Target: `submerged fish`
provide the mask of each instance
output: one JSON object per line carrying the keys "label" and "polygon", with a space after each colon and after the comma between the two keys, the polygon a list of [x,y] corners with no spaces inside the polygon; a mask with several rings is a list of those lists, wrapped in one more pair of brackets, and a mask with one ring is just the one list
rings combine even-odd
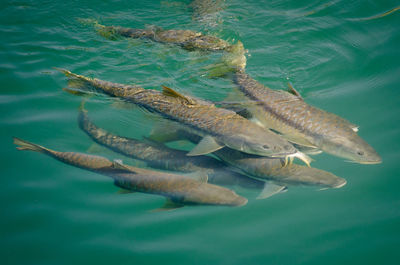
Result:
{"label": "submerged fish", "polygon": [[177,208],[186,205],[197,205],[195,204],[210,205],[240,206],[247,203],[247,199],[240,196],[231,190],[211,184],[206,183],[207,181],[206,176],[202,177],[197,180],[187,177],[179,175],[138,168],[126,165],[116,161],[113,162],[103,157],[71,152],[58,152],[14,137],[14,144],[18,145],[17,150],[28,150],[42,153],[50,156],[62,162],[81,168],[96,172],[113,178],[116,185],[124,189],[161,195],[169,199],[167,206],[170,208]]}
{"label": "submerged fish", "polygon": [[215,155],[232,166],[237,168],[242,172],[247,174],[250,176],[260,180],[268,180],[283,185],[311,185],[320,186],[326,188],[338,188],[342,187],[346,184],[346,180],[326,171],[315,168],[312,168],[295,164],[285,165],[284,159],[273,158],[269,158],[245,154],[235,150],[225,148],[215,152]]}
{"label": "submerged fish", "polygon": [[285,91],[272,90],[253,79],[243,71],[236,71],[234,81],[246,96],[258,103],[247,109],[253,117],[266,127],[278,132],[291,142],[303,146],[315,148],[340,157],[346,158],[352,161],[364,164],[373,164],[380,163],[381,159],[375,150],[362,139],[357,133],[358,127],[344,119],[336,115],[312,106],[308,104],[293,90],[293,94]]}
{"label": "submerged fish", "polygon": [[235,83],[246,98],[252,101],[249,103],[242,103],[246,111],[246,116],[249,116],[257,121],[260,125],[278,132],[284,137],[291,142],[298,145],[321,150],[334,155],[348,159],[352,161],[364,164],[372,164],[381,163],[381,158],[373,148],[369,145],[357,134],[358,128],[359,127],[338,116],[307,104],[296,90],[290,85],[290,93],[282,90],[273,90],[263,85],[249,76],[244,70],[245,62],[241,56],[240,66],[230,58],[231,62],[226,61],[227,66],[232,63],[238,67],[235,69],[233,79]]}
{"label": "submerged fish", "polygon": [[156,42],[163,43],[168,43],[180,46],[187,50],[194,50],[217,51],[229,50],[229,43],[217,37],[209,35],[205,35],[199,32],[195,32],[190,30],[168,30],[157,27],[153,27],[146,29],[138,29],[115,26],[104,26],[95,21],[91,21],[98,33],[104,37],[111,39],[115,39],[119,36],[136,39],[140,38],[145,39],[149,39]]}
{"label": "submerged fish", "polygon": [[266,156],[279,157],[299,156],[299,152],[288,142],[279,136],[251,122],[232,111],[216,107],[215,105],[192,97],[184,96],[173,90],[164,86],[163,92],[132,86],[108,82],[97,79],[91,79],[80,75],[74,74],[69,71],[60,69],[60,70],[74,81],[75,85],[80,82],[83,90],[87,90],[91,88],[99,92],[112,96],[121,98],[127,101],[138,105],[184,125],[198,135],[204,137],[200,142],[188,155],[200,155],[210,153],[226,146],[247,153]]}
{"label": "submerged fish", "polygon": [[184,172],[197,172],[201,171],[207,173],[209,183],[221,185],[237,185],[248,188],[262,188],[265,184],[228,169],[224,163],[212,157],[206,156],[187,156],[187,152],[170,148],[161,144],[149,140],[141,141],[131,138],[124,137],[116,135],[96,126],[89,118],[82,104],[79,112],[78,119],[79,127],[92,138],[95,142],[123,155],[146,162],[147,166],[168,170]]}
{"label": "submerged fish", "polygon": [[[314,168],[293,164],[286,165],[284,159],[263,157],[245,154],[241,152],[227,148],[224,148],[214,152],[217,157],[251,177],[265,181],[272,181],[279,185],[314,185],[326,188],[338,188],[342,187],[346,184],[346,180],[335,175],[329,172]],[[199,141],[199,137],[183,130],[180,130],[175,133],[181,137],[195,143]]]}

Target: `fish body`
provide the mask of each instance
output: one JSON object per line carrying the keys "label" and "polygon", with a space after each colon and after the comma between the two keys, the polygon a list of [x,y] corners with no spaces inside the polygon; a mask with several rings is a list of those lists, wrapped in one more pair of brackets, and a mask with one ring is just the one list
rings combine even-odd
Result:
{"label": "fish body", "polygon": [[149,39],[156,42],[177,45],[187,50],[221,51],[228,49],[230,47],[229,43],[217,37],[209,35],[205,35],[199,32],[195,32],[190,30],[167,30],[157,27],[146,29],[138,29],[115,26],[104,26],[97,23],[97,31],[104,36],[120,36],[128,38],[135,38]]}
{"label": "fish body", "polygon": [[338,116],[307,104],[300,96],[281,90],[273,90],[263,85],[252,78],[242,70],[238,70],[234,76],[234,81],[246,97],[257,103],[247,109],[252,115],[252,116],[264,126],[280,133],[287,139],[296,144],[317,148],[331,154],[346,158],[352,161],[365,164],[380,163],[381,159],[374,149],[358,136],[357,131],[357,126]]}
{"label": "fish body", "polygon": [[[346,180],[326,171],[314,168],[293,164],[286,165],[284,159],[264,157],[246,154],[238,151],[227,148],[224,148],[214,152],[217,157],[246,175],[253,178],[264,181],[272,181],[280,185],[314,185],[326,188],[340,188],[346,184]],[[195,143],[199,141],[199,137],[181,129],[177,134],[181,137]]]}
{"label": "fish body", "polygon": [[116,185],[127,190],[136,191],[161,195],[167,197],[173,202],[180,205],[193,204],[216,205],[239,206],[243,205],[247,203],[247,199],[237,195],[234,191],[221,187],[187,177],[179,175],[138,168],[113,162],[103,157],[72,152],[58,152],[14,137],[14,143],[19,145],[18,150],[29,150],[43,153],[52,157],[64,163],[112,177]]}
{"label": "fish body", "polygon": [[97,91],[111,96],[118,97],[157,113],[171,120],[179,122],[197,134],[204,137],[197,147],[196,152],[188,155],[197,155],[209,153],[225,146],[248,153],[267,156],[280,157],[284,157],[297,154],[299,152],[290,143],[279,136],[255,124],[232,111],[226,109],[218,108],[213,104],[197,99],[191,97],[183,96],[172,90],[165,87],[163,92],[132,86],[108,82],[97,79],[92,79],[79,75],[74,74],[66,70],[61,70],[74,81],[78,80],[91,87]]}
{"label": "fish body", "polygon": [[228,169],[226,164],[210,156],[187,156],[187,152],[181,150],[173,149],[161,144],[147,140],[142,142],[136,139],[116,135],[96,126],[89,118],[86,111],[82,106],[79,112],[78,119],[79,127],[91,138],[97,143],[123,155],[146,162],[147,165],[153,168],[157,168],[167,170],[183,172],[196,172],[201,171],[207,173],[209,183],[220,185],[237,185],[249,188],[261,188],[264,184]]}
{"label": "fish body", "polygon": [[282,185],[312,185],[330,188],[340,188],[346,184],[346,180],[326,171],[295,164],[285,165],[285,161],[283,159],[273,158],[269,158],[245,154],[235,150],[225,148],[215,152],[215,155],[221,159],[249,176],[253,177],[260,180],[264,180],[273,181]]}

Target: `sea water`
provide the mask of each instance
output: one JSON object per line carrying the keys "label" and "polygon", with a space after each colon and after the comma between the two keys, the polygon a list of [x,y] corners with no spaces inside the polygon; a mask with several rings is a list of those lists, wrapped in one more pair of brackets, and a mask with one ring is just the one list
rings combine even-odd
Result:
{"label": "sea water", "polygon": [[[1,264],[256,264],[399,264],[400,226],[400,161],[400,48],[400,11],[378,17],[399,5],[397,1],[250,1],[226,0],[217,13],[208,14],[204,19],[194,19],[189,1],[6,1],[0,2],[0,135],[1,143],[0,242]],[[313,166],[333,173],[347,180],[347,185],[339,189],[320,190],[316,187],[289,187],[288,192],[263,200],[256,200],[259,191],[231,187],[239,194],[249,199],[248,205],[238,208],[205,206],[187,207],[168,212],[151,212],[164,204],[164,197],[140,193],[120,194],[110,178],[66,165],[42,154],[17,151],[12,142],[13,135],[56,150],[87,152],[139,166],[146,165],[94,145],[88,136],[77,127],[77,111],[82,98],[62,91],[67,85],[66,78],[52,67],[66,68],[77,73],[114,82],[140,85],[145,88],[159,89],[163,84],[183,93],[212,101],[221,101],[236,89],[229,79],[207,77],[207,66],[217,63],[222,54],[196,51],[188,52],[176,46],[141,40],[121,39],[114,41],[98,36],[93,28],[80,22],[81,18],[98,20],[101,24],[140,28],[155,26],[170,29],[187,29],[214,35],[233,43],[240,39],[248,51],[246,71],[259,82],[274,89],[285,89],[290,81],[308,103],[339,115],[360,126],[359,134],[382,155],[383,164],[361,166],[327,154],[315,156]],[[92,96],[86,100],[89,115],[96,124],[114,133],[140,139],[163,119],[134,107],[118,107],[114,100],[104,96]],[[177,143],[175,147],[189,149],[189,144]]]}

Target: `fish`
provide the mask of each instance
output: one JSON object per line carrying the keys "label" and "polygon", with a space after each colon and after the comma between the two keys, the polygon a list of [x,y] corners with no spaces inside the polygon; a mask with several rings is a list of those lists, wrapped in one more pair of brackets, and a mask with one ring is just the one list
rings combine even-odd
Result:
{"label": "fish", "polygon": [[[245,61],[240,60],[241,64],[236,67],[233,74],[233,81],[240,90],[242,99],[238,99],[240,105],[241,100],[247,117],[254,120],[260,125],[270,129],[278,133],[292,143],[314,149],[321,150],[327,153],[348,159],[349,161],[364,164],[377,164],[383,162],[378,153],[364,140],[357,134],[358,130],[358,126],[337,115],[307,104],[298,92],[297,92],[289,82],[289,91],[279,90],[274,90],[260,83],[247,74],[245,70]],[[232,70],[237,63],[233,61]],[[225,63],[229,65],[229,60]]]}
{"label": "fish", "polygon": [[213,205],[236,206],[241,206],[247,204],[247,199],[226,188],[207,183],[207,175],[199,174],[197,180],[186,176],[139,168],[127,165],[118,160],[111,161],[103,157],[74,152],[60,152],[14,137],[14,144],[16,144],[18,150],[27,150],[45,154],[67,164],[111,177],[114,181],[115,185],[126,190],[161,195],[167,198],[165,208],[171,209],[181,207],[185,205]]}
{"label": "fish", "polygon": [[247,98],[258,103],[248,108],[251,115],[264,126],[279,133],[290,142],[303,146],[322,150],[327,153],[341,157],[362,164],[377,164],[382,162],[381,156],[364,140],[357,133],[359,127],[336,115],[310,105],[306,103],[300,95],[292,89],[292,93],[281,90],[273,90],[256,81],[243,71],[237,71],[234,77],[234,81]]}
{"label": "fish", "polygon": [[265,183],[249,178],[246,176],[230,170],[225,163],[210,156],[187,156],[187,152],[171,148],[150,139],[145,139],[141,141],[137,139],[119,136],[100,128],[90,120],[87,111],[84,106],[85,101],[82,101],[78,115],[78,123],[80,128],[93,140],[97,143],[105,147],[125,156],[143,161],[150,167],[165,170],[184,172],[205,172],[208,176],[208,182],[214,184],[228,186],[236,185],[247,188],[256,189],[262,189]]}
{"label": "fish", "polygon": [[186,50],[193,51],[193,50],[208,51],[228,51],[231,45],[226,41],[214,36],[201,33],[189,30],[165,29],[155,26],[144,29],[129,28],[117,26],[107,26],[99,24],[97,21],[89,20],[81,20],[87,22],[87,24],[92,24],[99,35],[112,40],[118,39],[118,37],[121,37],[137,39],[146,39],[165,44],[171,44],[179,46]]}
{"label": "fish", "polygon": [[[340,188],[346,185],[347,181],[343,178],[337,176],[329,172],[320,169],[294,164],[286,164],[284,160],[280,158],[270,158],[247,154],[227,148],[224,148],[214,152],[217,157],[238,170],[242,173],[250,177],[263,181],[270,181],[278,185],[285,186],[301,185],[310,186],[318,186],[322,188]],[[176,133],[177,137],[183,138],[195,143],[199,141],[199,137],[185,130],[178,130]]]}
{"label": "fish", "polygon": [[[83,92],[93,90],[97,92],[122,99],[126,101],[140,106],[152,112],[157,113],[166,118],[184,125],[195,133],[203,137],[199,144],[190,151],[187,155],[191,156],[207,154],[213,152],[226,146],[247,153],[265,156],[280,157],[302,157],[298,150],[286,140],[272,132],[257,125],[237,114],[233,111],[217,107],[212,103],[195,98],[183,95],[165,86],[162,92],[156,90],[146,89],[140,87],[109,82],[90,78],[72,73],[64,69],[58,69],[73,81],[75,87],[80,81],[81,85],[78,91]],[[75,89],[67,88],[66,91],[74,93]]]}

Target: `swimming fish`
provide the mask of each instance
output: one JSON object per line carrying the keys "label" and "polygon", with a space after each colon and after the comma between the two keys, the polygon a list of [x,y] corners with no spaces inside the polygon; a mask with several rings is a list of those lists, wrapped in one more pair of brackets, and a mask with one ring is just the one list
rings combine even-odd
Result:
{"label": "swimming fish", "polygon": [[75,74],[67,70],[58,69],[68,76],[76,85],[81,81],[81,91],[86,91],[90,89],[115,97],[120,98],[162,115],[164,117],[184,125],[200,136],[204,137],[197,146],[188,153],[189,156],[207,154],[227,146],[247,153],[275,157],[304,157],[291,144],[279,136],[255,124],[232,111],[216,107],[215,105],[205,101],[188,96],[184,96],[173,90],[167,87],[163,86],[163,92],[132,86],[108,82],[97,79],[91,79],[87,77]]}
{"label": "swimming fish", "polygon": [[18,138],[14,138],[14,144],[18,145],[17,150],[28,150],[42,153],[52,157],[64,163],[95,172],[111,177],[114,181],[115,185],[127,190],[161,195],[168,198],[165,208],[178,208],[187,205],[214,205],[241,206],[247,204],[247,199],[238,195],[232,190],[207,183],[207,179],[206,175],[200,175],[198,180],[183,176],[169,173],[161,172],[124,165],[119,160],[111,161],[103,157],[72,152],[59,152],[28,142]]}
{"label": "swimming fish", "polygon": [[243,71],[237,71],[234,77],[234,81],[246,96],[257,103],[247,109],[254,118],[266,127],[278,132],[289,141],[296,144],[321,150],[334,155],[345,158],[358,163],[365,164],[374,164],[381,163],[381,159],[377,152],[357,134],[358,128],[359,127],[338,116],[307,104],[297,92],[292,89],[293,93],[280,90],[273,90],[256,81]]}
{"label": "swimming fish", "polygon": [[247,174],[247,175],[260,180],[274,181],[274,182],[285,186],[294,185],[306,185],[319,186],[323,188],[338,188],[342,187],[346,184],[346,180],[326,171],[315,168],[294,164],[285,165],[285,161],[283,159],[275,158],[269,158],[245,154],[238,151],[224,148],[215,152],[215,155],[232,166],[237,168],[242,172]]}
{"label": "swimming fish", "polygon": [[[346,180],[331,173],[326,171],[294,164],[287,165],[283,159],[277,158],[271,158],[245,154],[241,152],[227,148],[224,148],[214,152],[216,156],[241,172],[253,178],[264,181],[271,181],[276,184],[284,186],[297,185],[306,185],[319,186],[322,188],[338,188],[342,187],[346,184]],[[183,138],[195,143],[199,141],[199,137],[184,130],[178,130],[176,133],[177,137]]]}
{"label": "swimming fish", "polygon": [[244,69],[245,64],[242,59],[233,74],[233,80],[240,90],[246,99],[243,104],[245,111],[247,117],[253,119],[259,124],[281,134],[285,138],[291,142],[300,146],[318,149],[337,156],[349,159],[350,161],[365,164],[374,164],[381,163],[381,159],[377,152],[357,134],[358,128],[359,127],[334,114],[312,106],[306,103],[298,92],[289,84],[289,92],[281,90],[273,90],[263,85],[248,75]]}
{"label": "swimming fish", "polygon": [[163,29],[159,27],[150,27],[146,29],[142,29],[128,28],[116,26],[105,26],[100,24],[96,21],[86,20],[81,21],[91,21],[99,35],[111,39],[117,39],[118,36],[136,39],[148,39],[156,42],[174,44],[182,47],[183,49],[190,50],[218,51],[229,50],[230,44],[227,42],[217,37],[189,30],[177,30],[173,29],[169,30]]}
{"label": "swimming fish", "polygon": [[186,151],[174,149],[148,139],[141,141],[136,139],[119,136],[111,133],[97,126],[90,120],[82,101],[78,116],[78,123],[80,128],[91,138],[97,143],[125,156],[143,161],[149,166],[153,168],[157,168],[167,170],[183,172],[203,172],[207,173],[209,183],[220,185],[238,185],[247,188],[255,188],[262,189],[265,184],[233,171],[229,170],[226,164],[210,156],[188,156]]}

